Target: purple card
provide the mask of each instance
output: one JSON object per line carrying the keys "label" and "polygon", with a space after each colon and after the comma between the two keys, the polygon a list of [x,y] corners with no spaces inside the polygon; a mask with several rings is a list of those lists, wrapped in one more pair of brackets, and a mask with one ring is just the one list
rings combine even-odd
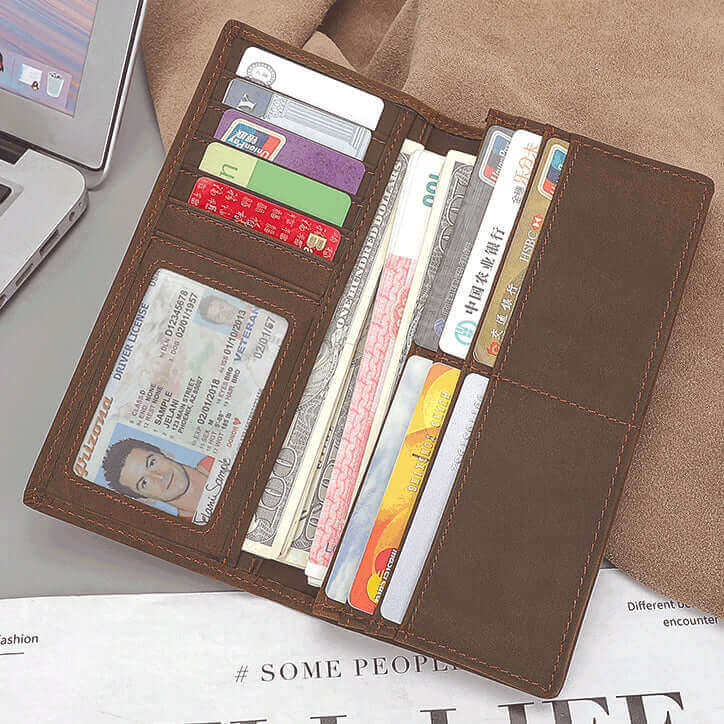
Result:
{"label": "purple card", "polygon": [[246,152],[335,188],[351,194],[357,193],[365,172],[365,167],[363,162],[271,124],[264,120],[249,116],[234,109],[229,109],[224,113],[215,133],[215,138]]}

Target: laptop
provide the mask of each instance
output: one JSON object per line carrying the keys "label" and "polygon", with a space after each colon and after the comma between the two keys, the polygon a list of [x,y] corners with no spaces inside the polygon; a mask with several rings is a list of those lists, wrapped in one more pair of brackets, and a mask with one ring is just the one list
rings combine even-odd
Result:
{"label": "laptop", "polygon": [[0,310],[86,210],[88,189],[100,184],[107,173],[131,76],[146,0],[0,0]]}

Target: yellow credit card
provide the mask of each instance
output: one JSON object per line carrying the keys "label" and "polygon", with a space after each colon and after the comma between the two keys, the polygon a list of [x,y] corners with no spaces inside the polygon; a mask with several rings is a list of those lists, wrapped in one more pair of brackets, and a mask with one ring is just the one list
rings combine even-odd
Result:
{"label": "yellow credit card", "polygon": [[534,179],[505,259],[480,330],[474,351],[474,357],[479,362],[493,367],[524,278],[527,271],[544,221],[562,170],[569,144],[559,139],[551,138],[547,143]]}
{"label": "yellow credit card", "polygon": [[374,612],[388,579],[422,482],[437,444],[441,428],[449,410],[460,371],[443,363],[434,363],[428,373],[390,477],[370,535],[349,594],[349,604],[355,608],[368,613]]}

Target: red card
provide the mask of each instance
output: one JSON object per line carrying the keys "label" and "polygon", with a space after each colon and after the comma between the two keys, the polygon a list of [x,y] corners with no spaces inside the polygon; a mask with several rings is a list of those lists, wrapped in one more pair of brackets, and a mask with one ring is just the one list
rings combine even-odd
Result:
{"label": "red card", "polygon": [[329,260],[333,259],[341,237],[340,230],[256,196],[246,191],[234,188],[205,176],[198,179],[188,199],[189,204],[275,239]]}

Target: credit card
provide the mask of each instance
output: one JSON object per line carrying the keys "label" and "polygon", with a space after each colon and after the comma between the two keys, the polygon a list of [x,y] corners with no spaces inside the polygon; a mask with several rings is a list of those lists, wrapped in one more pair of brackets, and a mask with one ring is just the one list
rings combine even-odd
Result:
{"label": "credit card", "polygon": [[536,159],[541,139],[539,135],[526,130],[517,130],[513,135],[501,169],[458,287],[439,342],[440,350],[457,358],[466,357],[490,293],[495,276],[505,252],[516,217],[524,196]]}
{"label": "credit card", "polygon": [[387,486],[349,594],[349,605],[364,612],[373,613],[385,588],[416,499],[437,444],[441,428],[449,411],[453,394],[460,374],[459,370],[443,363],[434,363],[428,373]]}
{"label": "credit card", "polygon": [[224,96],[223,103],[256,118],[267,120],[280,128],[292,132],[357,159],[363,159],[371,140],[371,130],[318,108],[263,87],[244,78],[235,78],[230,81]]}
{"label": "credit card", "polygon": [[153,277],[141,303],[75,461],[74,472],[82,478],[199,525],[205,525],[211,517],[281,347],[289,323],[284,318],[265,309],[168,270],[160,268]]}
{"label": "credit card", "polygon": [[326,595],[331,599],[346,604],[352,583],[397,458],[405,438],[405,434],[413,414],[428,373],[433,363],[424,357],[413,356],[408,359],[380,435],[347,527],[325,588]]}
{"label": "credit card", "polygon": [[561,172],[568,148],[568,142],[553,138],[548,140],[542,158],[520,217],[483,321],[474,351],[474,356],[477,361],[491,366],[495,364],[500,345],[508,325],[508,321],[515,306],[523,280],[530,264],[534,249]]}
{"label": "credit card", "polygon": [[224,113],[215,133],[216,138],[243,151],[314,179],[320,182],[351,194],[357,193],[366,170],[362,162],[293,133],[282,129],[265,121],[255,121],[239,111],[229,109]]}
{"label": "credit card", "polygon": [[341,235],[338,229],[256,196],[241,189],[237,189],[210,178],[204,177],[198,179],[188,199],[188,204],[280,241],[329,260],[333,259],[340,242]]}
{"label": "credit card", "polygon": [[333,224],[342,225],[350,208],[351,200],[347,194],[268,162],[243,153],[217,141],[208,146],[199,166],[200,170],[275,200],[283,204]]}
{"label": "credit card", "polygon": [[367,92],[264,50],[256,47],[250,47],[245,50],[236,72],[237,76],[249,78],[259,84],[317,107],[374,131],[384,108],[383,100]]}
{"label": "credit card", "polygon": [[477,374],[468,374],[464,380],[439,449],[399,556],[380,609],[382,617],[396,623],[402,622],[436,533],[455,480],[488,384],[488,378]]}
{"label": "credit card", "polygon": [[499,126],[492,126],[487,132],[473,170],[451,233],[415,331],[415,342],[420,346],[435,352],[455,295],[492,193],[493,186],[501,168],[513,131]]}
{"label": "credit card", "polygon": [[306,569],[311,574],[328,566],[338,542],[356,489],[366,466],[368,443],[377,410],[388,403],[381,398],[385,380],[391,368],[396,375],[397,365],[393,359],[394,347],[407,304],[415,305],[409,294],[422,246],[443,157],[430,151],[422,150],[412,154],[408,173],[403,182],[398,208],[393,221],[390,241],[372,311],[369,331],[363,352],[349,413]]}

